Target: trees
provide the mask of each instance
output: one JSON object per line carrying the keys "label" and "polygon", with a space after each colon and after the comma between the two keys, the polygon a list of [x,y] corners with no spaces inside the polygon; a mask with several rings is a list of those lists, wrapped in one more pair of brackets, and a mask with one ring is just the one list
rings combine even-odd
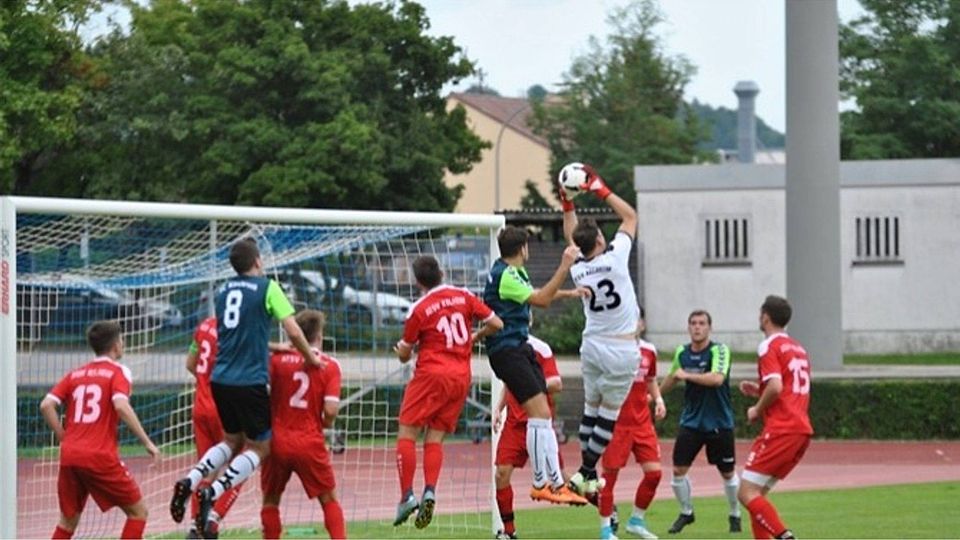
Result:
{"label": "trees", "polygon": [[443,182],[444,169],[465,173],[479,158],[485,144],[467,128],[463,108],[447,111],[440,90],[445,83],[470,75],[473,67],[449,37],[431,38],[424,33],[429,24],[422,7],[414,3],[350,5],[344,1],[194,0],[157,0],[146,6],[130,1],[132,20],[129,33],[117,30],[93,46],[89,54],[98,61],[102,86],[87,96],[82,112],[82,130],[70,152],[48,168],[36,185],[64,185],[83,177],[84,196],[196,202],[372,209],[452,210],[461,188],[448,189]]}
{"label": "trees", "polygon": [[843,97],[856,100],[856,109],[841,114],[841,152],[844,159],[880,159],[960,156],[960,80],[957,67],[960,63],[960,3],[952,0],[927,0],[908,2],[897,0],[861,0],[861,5],[868,14],[840,28],[841,88]]}
{"label": "trees", "polygon": [[532,121],[535,130],[548,140],[552,152],[551,175],[555,174],[567,161],[582,161],[591,163],[602,173],[614,191],[631,201],[634,197],[633,167],[638,164],[688,163],[710,159],[709,154],[698,150],[697,145],[703,134],[696,117],[683,100],[683,90],[694,70],[684,58],[667,56],[653,30],[662,20],[652,0],[638,0],[622,8],[614,10],[607,18],[613,29],[604,48],[596,38],[591,38],[591,51],[576,59],[564,79],[564,88],[558,98],[535,103]]}

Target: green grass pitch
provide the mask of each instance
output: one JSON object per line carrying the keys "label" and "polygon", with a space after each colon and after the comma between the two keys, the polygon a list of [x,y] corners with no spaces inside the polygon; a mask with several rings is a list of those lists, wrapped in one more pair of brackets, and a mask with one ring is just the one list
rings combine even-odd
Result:
{"label": "green grass pitch", "polygon": [[[796,492],[771,493],[770,499],[777,507],[785,523],[801,538],[960,538],[960,513],[956,510],[960,495],[960,483],[932,483]],[[722,497],[695,498],[696,522],[677,535],[667,535],[667,530],[677,514],[678,508],[673,497],[654,501],[647,515],[648,528],[663,538],[751,538],[748,515],[743,511],[744,532],[737,534],[727,532],[727,505]],[[594,508],[545,507],[541,509],[516,511],[517,533],[524,539],[551,538],[598,538],[599,520]],[[451,530],[433,531],[429,528],[421,531],[409,526],[399,528],[373,523],[348,523],[347,532],[351,538],[491,538],[476,531],[451,535]],[[327,537],[321,523],[313,527],[291,527],[285,537],[315,536]],[[220,538],[260,538],[260,531],[254,529],[224,531]],[[631,501],[620,501],[617,506],[625,524],[631,509]],[[621,529],[620,538],[633,537]]]}

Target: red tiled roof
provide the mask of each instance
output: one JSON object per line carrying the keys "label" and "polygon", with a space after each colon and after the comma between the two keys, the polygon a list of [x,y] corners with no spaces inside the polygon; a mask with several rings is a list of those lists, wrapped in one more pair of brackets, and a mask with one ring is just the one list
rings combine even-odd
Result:
{"label": "red tiled roof", "polygon": [[485,94],[461,93],[452,93],[450,97],[481,112],[500,124],[510,121],[508,127],[532,140],[543,147],[548,147],[547,140],[533,132],[527,121],[532,111],[529,101],[523,98],[509,98]]}

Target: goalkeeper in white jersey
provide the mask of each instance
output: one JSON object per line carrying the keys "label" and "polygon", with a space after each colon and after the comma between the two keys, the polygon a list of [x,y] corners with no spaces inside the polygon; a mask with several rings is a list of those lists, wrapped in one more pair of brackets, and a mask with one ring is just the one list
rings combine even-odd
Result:
{"label": "goalkeeper in white jersey", "polygon": [[572,201],[561,186],[560,190],[564,213],[564,232],[567,242],[580,248],[583,256],[574,263],[570,270],[575,286],[589,289],[593,293],[582,301],[586,320],[580,351],[585,403],[579,431],[582,461],[579,471],[569,479],[570,488],[581,495],[595,492],[602,487],[596,472],[596,465],[611,439],[620,409],[631,387],[641,358],[636,339],[636,330],[640,311],[629,269],[630,254],[637,228],[637,213],[628,203],[609,189],[599,175],[588,165],[584,165],[586,180],[579,191],[588,191],[608,204],[621,220],[621,224],[610,243],[605,240],[600,228],[592,218],[578,221]]}

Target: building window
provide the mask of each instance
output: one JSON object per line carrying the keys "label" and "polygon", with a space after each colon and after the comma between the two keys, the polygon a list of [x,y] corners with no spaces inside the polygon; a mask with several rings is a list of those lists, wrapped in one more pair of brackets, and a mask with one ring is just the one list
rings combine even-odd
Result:
{"label": "building window", "polygon": [[855,217],[855,251],[854,264],[903,264],[901,253],[901,220],[899,216],[888,215],[884,216],[873,215]]}
{"label": "building window", "polygon": [[703,266],[729,265],[750,266],[751,243],[750,224],[749,216],[712,216],[703,218],[704,250]]}

